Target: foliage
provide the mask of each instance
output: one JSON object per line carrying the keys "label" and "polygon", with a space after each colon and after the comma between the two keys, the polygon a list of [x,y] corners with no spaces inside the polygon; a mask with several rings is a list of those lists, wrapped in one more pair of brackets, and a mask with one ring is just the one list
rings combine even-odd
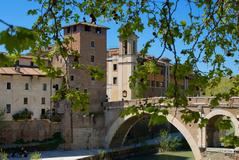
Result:
{"label": "foliage", "polygon": [[232,123],[230,119],[231,118],[225,117],[227,118],[223,117],[221,117],[217,119],[215,123],[215,127],[220,130],[228,130],[232,128],[233,126],[232,127]]}
{"label": "foliage", "polygon": [[160,142],[159,147],[160,145],[160,151],[162,152],[171,151],[175,151],[177,147],[179,147],[181,145],[180,140],[178,137],[171,137],[166,130],[162,130],[161,132],[160,130]]}
{"label": "foliage", "polygon": [[6,152],[2,152],[1,150],[0,155],[0,159],[3,160],[8,160],[8,154]]}
{"label": "foliage", "polygon": [[56,149],[59,145],[60,144],[64,143],[64,139],[62,137],[60,132],[56,132],[51,138],[46,139],[39,141],[40,140],[24,141],[23,139],[19,139],[14,142],[14,143],[19,145],[18,146],[17,148],[14,148],[14,150],[20,150],[20,149],[23,145],[25,149],[29,151],[36,151],[34,150],[40,151],[51,150]]}
{"label": "foliage", "polygon": [[[236,55],[238,54],[238,40],[239,27],[238,20],[239,2],[232,0],[205,0],[195,1],[187,0],[181,1],[177,0],[173,1],[167,0],[160,1],[150,0],[133,0],[117,1],[89,0],[85,1],[73,0],[31,0],[39,4],[39,8],[30,8],[27,14],[37,16],[37,20],[31,29],[13,26],[2,20],[0,22],[9,27],[5,30],[0,32],[0,44],[5,46],[10,56],[17,57],[25,50],[30,50],[35,59],[35,63],[45,72],[52,77],[62,74],[64,78],[63,89],[56,94],[53,99],[56,100],[62,99],[67,100],[74,110],[87,111],[88,99],[88,95],[81,91],[77,91],[70,87],[68,78],[69,72],[68,68],[73,67],[87,71],[95,77],[102,77],[101,73],[87,66],[70,64],[68,60],[71,56],[81,54],[69,48],[70,41],[74,41],[72,37],[62,39],[62,25],[68,23],[78,22],[81,15],[90,16],[93,21],[98,20],[112,21],[120,25],[118,31],[122,39],[126,38],[136,32],[142,33],[148,29],[151,35],[141,51],[141,56],[146,57],[149,48],[153,45],[157,45],[162,48],[156,60],[166,54],[173,58],[172,72],[170,73],[172,82],[168,88],[166,97],[161,104],[167,104],[164,110],[174,107],[182,109],[182,118],[187,124],[191,121],[196,122],[207,122],[199,114],[192,111],[187,107],[188,102],[186,97],[205,90],[206,87],[214,88],[218,85],[223,77],[234,77],[233,85],[229,90],[225,90],[215,94],[210,106],[213,108],[217,106],[220,100],[228,100],[233,96],[237,96],[239,92],[239,76],[232,72],[238,67],[239,62]],[[154,68],[151,62],[145,62],[136,67],[136,70],[130,80],[130,86],[134,91],[136,97],[143,97],[143,92],[147,89],[148,83],[146,77],[152,72],[151,68]],[[56,56],[61,56],[66,64],[66,71],[62,72],[52,66],[46,66],[40,56],[44,56],[51,60]],[[136,109],[130,108],[124,113],[144,114],[144,107],[136,105]],[[152,116],[161,115],[162,109],[156,109],[157,105],[151,104],[150,111]],[[190,79],[189,89],[184,91],[180,85],[184,78]],[[46,52],[45,48],[53,44],[54,46],[51,51]],[[13,59],[4,55],[0,55],[7,60]],[[199,66],[211,66],[206,70]],[[9,64],[6,61],[0,60],[5,65]],[[183,6],[183,12],[181,11],[179,6]]]}
{"label": "foliage", "polygon": [[133,76],[131,76],[129,80],[130,85],[129,83],[131,89],[133,89],[134,93],[133,93],[137,98],[141,98],[144,97],[144,92],[148,89],[149,85],[148,79],[148,75],[153,74],[157,74],[159,71],[158,66],[157,68],[156,62],[152,61],[145,61],[147,62],[143,62],[143,64],[140,64],[136,66],[136,69],[133,74],[135,75]]}
{"label": "foliage", "polygon": [[221,83],[216,84],[218,85],[213,87],[214,88],[208,87],[205,89],[205,95],[207,96],[211,96],[221,93],[229,92],[230,90],[233,86],[234,78],[232,77],[230,78],[226,77],[222,77],[222,78],[220,82]]}
{"label": "foliage", "polygon": [[40,160],[41,158],[41,153],[39,152],[34,152],[30,154],[30,160]]}
{"label": "foliage", "polygon": [[31,118],[33,114],[32,112],[25,108],[25,109],[14,114],[12,116],[15,121],[20,120],[26,120],[31,119]]}
{"label": "foliage", "polygon": [[53,122],[60,122],[62,118],[60,114],[55,112],[53,112],[49,110],[47,110],[45,114],[41,114],[41,119],[48,119]]}
{"label": "foliage", "polygon": [[229,135],[220,137],[220,143],[221,141],[224,145],[224,147],[233,147],[234,148],[239,147],[239,138],[233,134]]}

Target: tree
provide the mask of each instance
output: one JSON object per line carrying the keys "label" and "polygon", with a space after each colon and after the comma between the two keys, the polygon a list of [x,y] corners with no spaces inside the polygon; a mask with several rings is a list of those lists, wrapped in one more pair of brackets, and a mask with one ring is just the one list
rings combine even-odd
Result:
{"label": "tree", "polygon": [[[191,0],[177,1],[164,0],[160,1],[150,0],[123,0],[125,1],[103,0],[33,0],[40,4],[40,8],[28,10],[28,15],[37,15],[38,17],[31,29],[14,26],[2,20],[1,23],[7,25],[8,29],[0,33],[0,43],[6,46],[8,54],[1,54],[1,65],[7,65],[14,62],[21,54],[25,50],[30,50],[35,57],[35,61],[42,70],[46,72],[49,76],[54,78],[63,72],[52,66],[46,66],[41,57],[43,55],[50,59],[59,54],[65,61],[68,66],[73,65],[67,63],[68,56],[78,54],[76,51],[69,49],[68,45],[72,38],[63,39],[61,33],[62,23],[78,22],[81,14],[88,15],[94,20],[101,18],[118,23],[121,25],[118,31],[121,37],[125,38],[131,35],[135,32],[143,32],[147,27],[152,30],[152,38],[147,41],[141,51],[142,56],[146,55],[148,49],[153,45],[159,45],[163,48],[157,58],[161,57],[165,54],[171,54],[174,59],[174,65],[172,70],[173,82],[169,87],[166,100],[171,107],[182,108],[182,119],[186,122],[205,122],[206,120],[201,117],[199,113],[191,110],[187,106],[187,96],[194,92],[204,90],[208,86],[212,87],[217,86],[223,77],[234,75],[232,68],[227,63],[232,63],[237,66],[239,62],[237,59],[239,37],[239,2],[232,0]],[[64,84],[62,88],[53,99],[65,99],[77,110],[85,108],[87,103],[81,103],[86,97],[84,93],[72,89],[69,85],[67,70],[64,74]],[[141,81],[144,75],[139,72],[146,67],[147,73],[151,72],[150,68],[154,66],[143,63],[141,67],[137,67],[135,73],[131,78],[131,87],[136,90],[144,88],[147,83]],[[216,108],[216,102],[222,99],[228,100],[231,96],[238,95],[239,89],[239,75],[234,78],[233,86],[227,91],[223,93],[217,93],[211,106]],[[186,77],[191,77],[189,90],[183,91],[180,87],[178,82]],[[101,72],[95,68],[90,68],[80,65],[76,65],[72,67],[89,70],[93,76],[100,78]],[[160,113],[166,114],[169,112],[155,109],[153,105],[148,105],[152,108],[148,112],[154,116]],[[43,48],[47,48],[50,44],[54,44],[54,49],[50,52],[45,52]],[[208,65],[212,66],[206,71],[199,67],[201,65]],[[180,13],[179,6],[184,6],[183,13]],[[186,44],[182,47],[178,47],[179,42]],[[183,19],[178,18],[178,14],[183,14]],[[142,106],[136,109],[142,110]]]}

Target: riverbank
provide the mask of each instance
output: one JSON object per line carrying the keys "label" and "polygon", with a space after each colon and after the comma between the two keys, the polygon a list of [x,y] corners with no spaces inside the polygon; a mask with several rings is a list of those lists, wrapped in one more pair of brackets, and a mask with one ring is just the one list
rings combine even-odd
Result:
{"label": "riverbank", "polygon": [[[101,149],[95,150],[76,150],[66,151],[62,150],[46,151],[40,152],[41,154],[42,160],[99,160],[103,159],[116,160],[124,159],[130,157],[136,156],[149,154],[153,154],[158,152],[158,146],[154,145],[150,146],[128,147],[121,148],[113,150],[99,150]],[[28,160],[29,158],[30,157],[23,158],[19,157],[10,157],[10,160],[19,160],[19,158],[21,158],[21,160]]]}

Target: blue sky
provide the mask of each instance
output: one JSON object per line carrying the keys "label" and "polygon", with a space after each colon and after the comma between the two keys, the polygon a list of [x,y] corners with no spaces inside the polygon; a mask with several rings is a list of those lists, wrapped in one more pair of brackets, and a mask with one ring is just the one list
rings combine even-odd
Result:
{"label": "blue sky", "polygon": [[[37,8],[37,3],[26,0],[3,0],[5,1],[1,1],[0,10],[0,18],[9,23],[18,26],[23,26],[29,28],[31,27],[35,20],[35,18],[31,16],[28,16],[27,13],[28,9],[35,8]],[[113,22],[107,22],[102,24],[110,28],[108,31],[107,42],[107,48],[113,48],[118,47],[119,42],[118,41],[118,35],[117,30],[119,27],[119,25],[117,25]],[[145,29],[144,33],[138,34],[139,37],[138,42],[138,50],[142,49],[146,41],[151,37],[152,37],[152,31],[151,33],[149,29]],[[159,45],[159,43],[157,43],[151,47],[149,51],[149,53],[153,55],[157,55],[162,52],[161,51],[162,49]],[[6,29],[6,26],[0,23],[0,31]],[[4,51],[5,50],[3,46],[0,46],[0,51]],[[82,21],[82,16],[81,19]]]}
{"label": "blue sky", "polygon": [[[11,24],[19,26],[23,26],[28,28],[32,28],[31,27],[35,20],[35,17],[29,16],[27,14],[28,9],[37,8],[37,4],[28,0],[3,0],[2,2],[1,0],[0,11],[0,18]],[[107,48],[113,48],[118,47],[119,42],[118,39],[118,35],[117,30],[119,26],[120,25],[117,25],[113,22],[106,22],[102,24],[110,28],[108,31],[107,38]],[[150,29],[146,27],[146,30],[142,33],[138,34],[139,37],[138,42],[138,50],[142,49],[144,44],[149,40],[151,36],[152,38],[152,33]],[[176,17],[178,21],[185,20],[187,20],[186,15],[187,11],[185,11],[187,7],[186,7],[184,2],[183,1],[179,1],[178,10],[176,13]],[[157,56],[161,53],[162,49],[159,42],[157,42],[149,49],[149,54],[156,56]],[[232,66],[234,65],[232,61],[228,59],[228,65],[232,67],[234,71],[238,72],[238,67]],[[178,51],[179,51],[186,46],[181,42],[178,42],[177,45]],[[200,64],[200,68],[204,70],[208,70],[210,67],[210,65]],[[173,55],[170,53],[166,52],[163,57],[167,57],[171,59],[173,59]],[[6,26],[0,23],[0,31],[6,29]],[[0,45],[0,51],[5,51],[4,47]],[[89,19],[88,16],[87,19]],[[98,23],[100,23],[99,20]],[[82,21],[82,16],[81,19]]]}

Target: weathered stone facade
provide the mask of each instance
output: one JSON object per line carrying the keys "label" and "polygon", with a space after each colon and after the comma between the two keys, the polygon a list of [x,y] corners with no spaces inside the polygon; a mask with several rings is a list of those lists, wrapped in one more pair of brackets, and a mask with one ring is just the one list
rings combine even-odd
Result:
{"label": "weathered stone facade", "polygon": [[51,122],[48,120],[32,120],[28,121],[5,121],[3,122],[5,123],[1,124],[0,135],[0,143],[3,144],[11,144],[15,142],[17,140],[23,139],[25,142],[27,141],[31,142],[33,140],[39,140],[39,141],[47,139],[52,137],[54,133],[59,132],[61,132],[61,127],[60,123],[56,122]]}

